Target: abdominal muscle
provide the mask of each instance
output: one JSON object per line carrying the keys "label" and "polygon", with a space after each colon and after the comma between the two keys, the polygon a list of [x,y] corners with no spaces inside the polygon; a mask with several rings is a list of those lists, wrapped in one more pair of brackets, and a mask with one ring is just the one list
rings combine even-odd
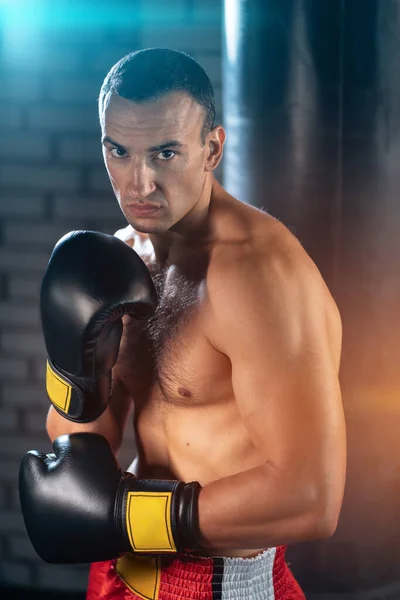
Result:
{"label": "abdominal muscle", "polygon": [[[186,301],[197,297],[181,276],[176,282],[173,270],[169,275],[160,301],[161,307],[158,314],[161,326],[157,328],[157,321],[150,327],[148,337],[137,337],[135,333],[136,323],[128,320],[124,327],[124,341],[119,358],[119,375],[134,402],[134,426],[138,455],[132,466],[132,471],[138,478],[163,479],[175,479],[187,482],[197,481],[204,487],[216,481],[253,468],[260,465],[265,461],[253,444],[237,406],[232,387],[230,360],[210,344],[207,331],[214,326],[208,317],[207,306],[199,302],[188,314],[174,310],[176,298],[180,301],[186,288]],[[233,549],[229,548],[214,550],[207,548],[196,553],[205,556],[217,556],[248,557],[256,555],[264,549]],[[162,351],[153,352],[152,339],[157,339]],[[171,323],[170,314],[178,314],[179,318]],[[152,360],[142,362],[147,355]]]}
{"label": "abdominal muscle", "polygon": [[[151,398],[136,416],[134,425],[138,442],[138,453],[129,470],[139,478],[162,479],[175,479],[188,482],[197,481],[204,487],[214,481],[252,468],[261,464],[262,460],[251,441],[232,398],[221,402],[211,404],[207,402],[198,406],[179,405],[166,401],[160,389],[154,389]],[[215,550],[207,548],[194,553],[203,556],[252,557],[257,555],[265,549],[240,550],[228,548]]]}

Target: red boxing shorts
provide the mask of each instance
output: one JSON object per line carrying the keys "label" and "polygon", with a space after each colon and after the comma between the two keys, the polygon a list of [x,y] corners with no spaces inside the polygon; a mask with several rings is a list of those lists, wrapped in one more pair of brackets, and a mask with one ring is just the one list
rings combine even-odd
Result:
{"label": "red boxing shorts", "polygon": [[199,557],[187,554],[178,554],[174,558],[144,556],[128,554],[116,560],[94,563],[91,567],[86,600],[179,600],[306,600],[304,595],[285,561],[285,546],[269,549],[253,558],[218,558]]}

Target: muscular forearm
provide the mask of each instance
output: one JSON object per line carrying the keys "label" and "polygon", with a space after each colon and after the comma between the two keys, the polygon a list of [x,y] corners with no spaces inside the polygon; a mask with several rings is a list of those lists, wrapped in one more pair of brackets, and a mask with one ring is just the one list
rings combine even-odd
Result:
{"label": "muscular forearm", "polygon": [[110,406],[105,411],[99,418],[92,422],[80,424],[63,418],[53,407],[50,407],[47,418],[46,427],[49,437],[52,442],[61,435],[85,432],[92,433],[97,433],[104,436],[107,440],[115,453],[119,450],[122,439],[122,433],[121,428],[118,424],[112,411]]}
{"label": "muscular forearm", "polygon": [[76,423],[65,418],[61,415],[51,406],[48,413],[46,425],[47,432],[52,442],[61,435],[85,432],[92,433],[97,433],[106,438],[115,453],[119,451],[122,441],[123,434],[132,406],[132,400],[121,381],[115,376],[113,383],[113,392],[108,405],[103,413],[98,418],[93,421],[85,423]]}
{"label": "muscular forearm", "polygon": [[316,486],[297,478],[290,481],[283,481],[282,477],[272,466],[264,465],[254,469],[215,481],[202,489],[199,499],[199,511],[200,529],[205,547],[216,548],[256,549],[294,543],[314,539],[329,537],[335,529],[339,508],[322,501]]}

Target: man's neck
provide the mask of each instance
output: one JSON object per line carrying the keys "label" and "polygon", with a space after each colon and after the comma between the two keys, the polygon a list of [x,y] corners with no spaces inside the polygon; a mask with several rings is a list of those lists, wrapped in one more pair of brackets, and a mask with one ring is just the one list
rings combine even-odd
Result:
{"label": "man's neck", "polygon": [[213,193],[214,177],[206,178],[206,180],[201,195],[198,201],[191,211],[178,223],[169,230],[164,233],[158,234],[149,234],[149,238],[154,248],[158,264],[165,264],[175,252],[180,252],[185,246],[204,243],[208,241],[211,235],[209,219],[209,211]]}

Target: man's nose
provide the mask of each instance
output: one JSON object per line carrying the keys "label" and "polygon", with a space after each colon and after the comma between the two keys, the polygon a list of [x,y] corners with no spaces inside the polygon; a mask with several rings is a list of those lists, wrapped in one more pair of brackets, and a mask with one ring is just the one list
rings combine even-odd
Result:
{"label": "man's nose", "polygon": [[135,164],[132,168],[130,175],[128,193],[131,198],[137,200],[143,199],[150,195],[156,188],[154,180],[154,171],[145,164],[139,165]]}

